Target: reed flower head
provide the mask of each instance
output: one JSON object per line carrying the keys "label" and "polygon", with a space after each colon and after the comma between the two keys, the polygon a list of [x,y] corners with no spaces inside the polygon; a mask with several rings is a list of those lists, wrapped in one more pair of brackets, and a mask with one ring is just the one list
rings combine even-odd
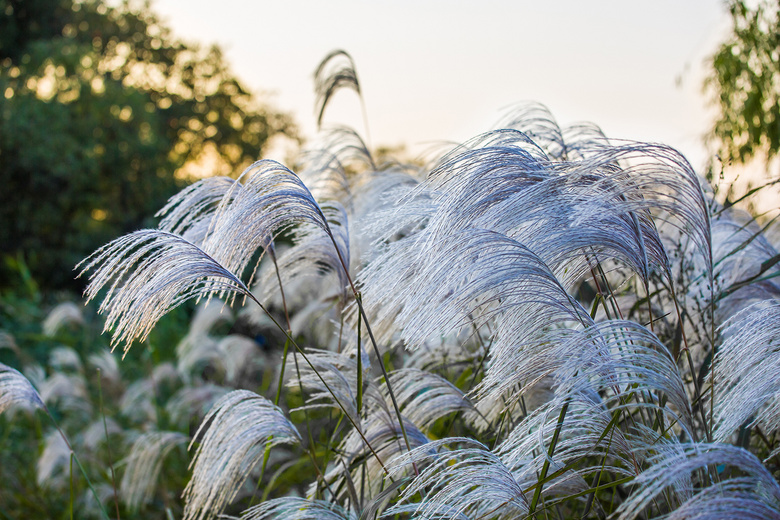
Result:
{"label": "reed flower head", "polygon": [[1,363],[0,364],[0,414],[13,406],[19,406],[33,408],[44,407],[44,402],[40,395],[35,389],[26,377],[16,370]]}
{"label": "reed flower head", "polygon": [[183,494],[186,504],[183,518],[201,520],[213,518],[221,513],[225,506],[231,502],[254,466],[259,463],[267,446],[298,443],[300,439],[297,429],[283,414],[280,409],[264,398],[246,390],[236,390],[226,395],[216,403],[206,416],[190,445],[190,450],[199,441],[191,466],[193,474]]}

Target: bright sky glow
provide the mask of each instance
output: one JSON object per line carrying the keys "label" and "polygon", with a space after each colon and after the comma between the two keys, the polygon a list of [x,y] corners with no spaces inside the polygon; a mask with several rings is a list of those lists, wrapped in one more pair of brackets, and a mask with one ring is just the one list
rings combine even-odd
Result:
{"label": "bright sky glow", "polygon": [[[708,159],[703,142],[711,117],[701,86],[706,73],[704,61],[729,30],[728,16],[721,0],[630,2],[619,0],[585,2],[576,0],[539,2],[500,0],[463,1],[453,0],[350,0],[322,1],[284,0],[266,1],[154,0],[152,6],[183,40],[220,44],[237,75],[254,91],[271,93],[273,105],[292,114],[306,136],[314,135],[315,125],[312,73],[321,59],[332,49],[343,48],[353,56],[364,93],[372,146],[405,144],[416,154],[441,141],[461,142],[491,128],[511,105],[530,99],[547,105],[561,125],[586,120],[598,124],[609,137],[668,143],[683,152],[698,171]],[[326,113],[326,122],[350,124],[362,133],[363,127],[358,100],[350,90],[338,94]]]}

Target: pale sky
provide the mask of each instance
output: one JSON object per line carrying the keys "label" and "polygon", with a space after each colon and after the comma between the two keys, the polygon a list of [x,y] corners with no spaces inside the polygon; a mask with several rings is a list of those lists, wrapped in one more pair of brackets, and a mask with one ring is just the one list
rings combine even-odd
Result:
{"label": "pale sky", "polygon": [[[366,104],[371,140],[373,146],[406,144],[415,154],[443,141],[461,142],[491,128],[513,104],[531,100],[546,104],[561,125],[582,121],[597,123],[608,137],[667,143],[679,149],[699,171],[708,157],[702,141],[712,119],[701,86],[706,73],[705,60],[729,31],[729,20],[722,0],[584,1],[455,0],[333,1],[277,0],[273,1],[205,0],[153,0],[152,7],[181,39],[220,44],[235,73],[252,91],[270,93],[274,106],[293,115],[306,137],[315,132],[313,70],[328,52],[339,47],[353,55]],[[339,93],[326,113],[325,122],[347,124],[364,133],[359,101],[350,90]]]}

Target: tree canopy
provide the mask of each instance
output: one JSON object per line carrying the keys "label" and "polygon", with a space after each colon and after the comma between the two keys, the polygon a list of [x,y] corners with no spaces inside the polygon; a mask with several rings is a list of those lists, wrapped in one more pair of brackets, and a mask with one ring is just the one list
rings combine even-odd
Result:
{"label": "tree canopy", "polygon": [[0,286],[8,282],[21,260],[45,287],[72,286],[72,266],[106,240],[139,227],[181,187],[180,168],[206,158],[222,173],[239,170],[258,158],[272,135],[296,132],[288,116],[257,102],[232,73],[218,47],[205,48],[177,40],[150,10],[148,3],[132,4],[126,1],[114,7],[98,0],[0,0],[0,257]]}
{"label": "tree canopy", "polygon": [[723,160],[744,163],[757,156],[765,155],[767,159],[772,159],[780,149],[780,0],[747,3],[743,0],[731,0],[728,5],[732,21],[732,32],[711,57],[712,75],[707,82],[719,111],[719,115],[712,129],[712,135],[718,143],[719,152]]}

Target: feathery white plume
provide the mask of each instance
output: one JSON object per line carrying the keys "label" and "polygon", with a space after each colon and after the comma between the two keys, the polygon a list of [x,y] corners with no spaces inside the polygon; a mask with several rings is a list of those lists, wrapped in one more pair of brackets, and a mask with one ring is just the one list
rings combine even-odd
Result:
{"label": "feathery white plume", "polygon": [[[295,388],[301,385],[310,394],[303,408],[330,407],[340,409],[347,413],[355,424],[361,424],[361,417],[357,407],[357,362],[346,355],[327,351],[309,350],[306,355],[311,365],[299,363],[300,379],[296,375],[288,383],[288,387]],[[377,387],[366,378],[366,390],[367,397],[376,401],[384,401]],[[295,374],[294,359],[288,359],[287,373]],[[364,367],[364,378],[368,375]]]}
{"label": "feathery white plume", "polygon": [[42,398],[32,385],[29,380],[16,370],[10,367],[0,363],[0,413],[2,413],[12,406],[22,406],[32,408],[44,407],[44,403]]}
{"label": "feathery white plume", "polygon": [[[385,512],[385,517],[404,511],[412,512],[417,518],[435,520],[453,518],[479,518],[487,516],[503,519],[528,515],[528,504],[530,497],[526,497],[510,471],[499,458],[478,441],[466,438],[448,438],[433,442],[401,455],[393,460],[391,471],[394,475],[412,463],[425,466],[402,492],[399,503]],[[424,492],[424,498],[414,506],[403,507],[404,502],[410,502],[419,492]],[[449,444],[459,444],[464,447],[448,451],[440,449]]]}
{"label": "feathery white plume", "polygon": [[191,242],[201,245],[207,235],[215,212],[226,196],[230,197],[236,181],[228,177],[208,177],[189,186],[170,198],[168,203],[155,215],[162,218],[158,226],[160,230],[183,236]]}
{"label": "feathery white plume", "polygon": [[199,423],[217,401],[229,393],[232,389],[208,383],[196,386],[185,386],[178,390],[167,402],[165,406],[165,410],[169,415],[172,422],[178,425],[187,426],[195,418]]}
{"label": "feathery white plume", "polygon": [[44,335],[51,337],[55,336],[62,327],[69,326],[76,326],[83,325],[84,321],[82,310],[79,306],[72,302],[65,302],[59,304],[52,309],[44,320],[42,326]]}
{"label": "feathery white plume", "polygon": [[113,329],[112,344],[124,343],[126,353],[134,339],[144,340],[162,316],[188,299],[224,292],[251,294],[242,281],[196,245],[177,235],[157,230],[141,230],[117,239],[95,252],[81,263],[82,268],[81,275],[91,270],[90,282],[85,291],[88,301],[96,298],[103,287],[108,286],[108,291],[98,311],[107,314],[105,330]]}
{"label": "feathery white plume", "polygon": [[0,329],[0,349],[6,348],[14,352],[17,356],[20,354],[20,350],[13,335],[11,333],[4,330]]}
{"label": "feathery white plume", "polygon": [[157,481],[166,455],[177,446],[181,446],[188,441],[188,437],[179,432],[159,431],[150,431],[142,434],[134,441],[129,453],[124,460],[125,467],[119,490],[123,501],[131,511],[136,511],[145,503],[151,500],[157,487]]}
{"label": "feathery white plume", "polygon": [[55,372],[42,382],[40,389],[40,396],[42,400],[50,406],[55,404],[64,411],[79,412],[87,414],[91,412],[91,403],[83,375],[79,374],[68,374],[61,372]]}
{"label": "feathery white plume", "polygon": [[357,520],[357,516],[345,510],[337,504],[332,503],[322,500],[311,500],[295,497],[284,497],[267,501],[244,511],[241,515],[240,520]]}
{"label": "feathery white plume", "polygon": [[[733,317],[726,325],[722,333],[726,339],[717,351],[714,362],[715,416],[715,426],[714,439],[724,441],[744,423],[764,425],[770,432],[780,428],[780,353],[777,346],[780,339],[780,301],[772,300],[751,306]],[[711,371],[709,383],[713,384]]]}
{"label": "feathery white plume", "polygon": [[108,349],[104,349],[99,352],[90,355],[87,362],[93,367],[100,370],[101,380],[102,378],[101,385],[103,381],[107,382],[112,386],[117,387],[121,382],[121,375],[117,359]]}
{"label": "feathery white plume", "polygon": [[[672,506],[673,511],[663,518],[686,519],[690,518],[703,519],[740,518],[758,519],[763,518],[780,519],[780,487],[771,474],[753,454],[739,447],[723,444],[684,444],[675,452],[663,453],[650,461],[653,465],[632,481],[638,487],[617,510],[619,520],[628,520],[636,518],[649,507],[655,498],[667,488],[671,488],[676,499]],[[696,470],[717,466],[737,468],[744,476],[724,478],[718,483],[706,482],[698,482],[699,488],[690,489],[690,478]]]}
{"label": "feathery white plume", "polygon": [[327,219],[308,189],[294,173],[275,161],[263,160],[253,164],[243,172],[231,190],[224,198],[213,218],[211,230],[202,247],[231,273],[243,274],[248,264],[258,250],[267,248],[271,242],[271,237],[295,224],[308,223],[317,226],[330,235]]}
{"label": "feathery white plume", "polygon": [[234,498],[253,467],[260,461],[267,446],[296,443],[301,439],[295,427],[283,414],[281,410],[266,399],[247,390],[235,390],[218,401],[204,419],[190,446],[190,450],[196,441],[200,441],[191,464],[193,475],[183,494],[185,501],[184,520],[200,520],[209,519],[219,515]]}
{"label": "feathery white plume", "polygon": [[[392,387],[397,389],[397,401],[404,415],[419,428],[426,430],[430,428],[436,420],[453,412],[464,412],[469,415],[471,421],[477,421],[478,412],[473,405],[456,386],[438,375],[422,370],[410,368],[393,371],[389,376]],[[486,421],[482,420],[483,426]]]}
{"label": "feathery white plume", "polygon": [[[278,256],[277,263],[283,286],[287,287],[292,278],[334,274],[337,281],[337,296],[344,301],[349,293],[349,283],[343,266],[350,267],[350,242],[347,212],[339,202],[327,201],[321,205],[321,210],[328,223],[329,231],[324,233],[322,226],[304,222],[295,231],[293,238],[294,244]],[[267,270],[259,285],[266,288],[266,293],[279,291],[276,281],[277,271]],[[338,249],[334,248],[334,240]]]}
{"label": "feathery white plume", "polygon": [[60,346],[53,349],[49,356],[49,364],[54,370],[68,372],[76,372],[83,373],[83,368],[81,359],[78,353],[72,348],[64,346]]}
{"label": "feathery white plume", "polygon": [[44,449],[38,460],[37,467],[37,482],[40,487],[44,486],[59,489],[65,488],[65,478],[67,474],[71,455],[71,450],[59,431],[53,430],[46,435]]}

